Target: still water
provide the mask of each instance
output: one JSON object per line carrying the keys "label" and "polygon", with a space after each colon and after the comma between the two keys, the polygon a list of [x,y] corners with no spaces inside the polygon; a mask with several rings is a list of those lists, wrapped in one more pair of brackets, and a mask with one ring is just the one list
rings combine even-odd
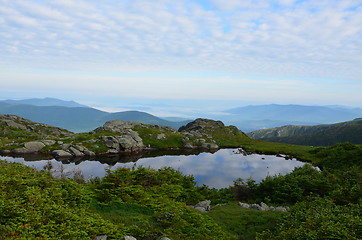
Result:
{"label": "still water", "polygon": [[85,179],[96,177],[103,177],[107,168],[113,170],[120,167],[126,167],[130,168],[137,166],[150,167],[154,169],[158,169],[162,167],[171,167],[179,170],[184,174],[194,176],[198,186],[205,185],[214,188],[223,188],[233,185],[233,181],[238,178],[246,179],[251,178],[259,182],[267,176],[271,176],[279,174],[283,175],[289,173],[295,168],[306,164],[295,159],[290,160],[286,160],[282,157],[278,157],[273,155],[265,155],[255,154],[247,155],[237,154],[237,149],[221,149],[213,153],[205,152],[196,154],[184,155],[168,155],[148,157],[133,155],[129,155],[122,158],[109,157],[95,158],[91,160],[65,160],[59,161],[55,159],[45,160],[39,160],[9,157],[0,157],[2,159],[11,162],[19,162],[40,170],[49,162],[52,164],[56,174],[61,168],[64,175],[67,173],[71,174],[77,171],[82,173]]}

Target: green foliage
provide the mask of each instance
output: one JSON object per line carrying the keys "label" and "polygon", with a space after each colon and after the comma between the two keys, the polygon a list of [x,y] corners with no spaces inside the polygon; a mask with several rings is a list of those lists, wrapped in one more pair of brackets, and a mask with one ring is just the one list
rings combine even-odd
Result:
{"label": "green foliage", "polygon": [[95,191],[97,195],[97,201],[107,206],[102,208],[100,212],[105,216],[104,209],[113,209],[112,212],[119,212],[121,216],[116,217],[108,215],[107,219],[111,219],[114,224],[127,224],[129,217],[122,217],[124,210],[124,206],[131,206],[130,210],[135,215],[130,219],[135,225],[130,226],[128,231],[131,235],[141,239],[151,236],[158,237],[166,235],[173,239],[233,239],[228,234],[222,231],[220,227],[216,224],[208,217],[186,206],[185,204],[193,204],[204,199],[194,186],[195,184],[192,176],[183,176],[180,172],[170,168],[163,168],[158,171],[141,167],[137,169],[120,168],[114,171],[108,171],[107,175],[101,180],[94,182]]}
{"label": "green foliage", "polygon": [[361,207],[359,204],[344,206],[337,205],[329,200],[321,198],[310,198],[306,201],[296,204],[279,225],[276,230],[264,232],[258,235],[257,239],[264,239],[268,240],[273,239],[351,239],[359,239],[362,235],[362,228]]}
{"label": "green foliage", "polygon": [[349,168],[352,166],[357,166],[362,167],[362,147],[357,145],[352,144],[347,142],[348,143],[340,143],[330,147],[325,148],[321,147],[313,149],[311,152],[313,154],[319,159],[317,163],[324,168],[332,169],[336,169]]}
{"label": "green foliage", "polygon": [[105,234],[116,237],[124,236],[122,231],[117,230],[113,224],[102,219],[99,215],[90,213],[87,207],[91,198],[91,194],[85,186],[80,185],[69,179],[55,179],[49,175],[49,173],[44,171],[38,172],[28,167],[15,163],[12,164],[8,163],[0,162],[0,239],[84,239],[88,239],[97,234]]}
{"label": "green foliage", "polygon": [[106,177],[102,179],[95,179],[85,184],[80,184],[70,179],[57,179],[52,177],[48,171],[36,171],[20,164],[0,162],[0,239],[90,239],[98,235],[107,235],[109,239],[120,239],[127,235],[131,235],[141,239],[157,239],[163,236],[167,236],[173,239],[234,239],[229,234],[224,232],[212,219],[196,210],[186,206],[185,202],[192,203],[203,200],[203,196],[198,192],[192,176],[184,176],[179,172],[170,168],[161,169],[157,171],[143,168],[131,170],[127,169],[120,169],[113,172],[109,171]]}
{"label": "green foliage", "polygon": [[226,231],[228,231],[239,239],[245,240],[249,240],[255,239],[257,232],[260,232],[274,229],[281,219],[281,217],[285,215],[285,213],[276,211],[257,211],[249,209],[242,208],[235,203],[229,203],[225,206],[216,206],[207,214],[211,217]]}

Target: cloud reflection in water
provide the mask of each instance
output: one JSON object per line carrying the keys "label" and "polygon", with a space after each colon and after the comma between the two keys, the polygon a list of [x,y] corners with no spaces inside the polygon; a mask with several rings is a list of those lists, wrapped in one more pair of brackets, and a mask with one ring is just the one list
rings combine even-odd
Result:
{"label": "cloud reflection in water", "polygon": [[[57,170],[62,164],[66,172],[71,172],[75,170],[81,170],[86,179],[97,176],[102,178],[105,174],[105,169],[109,168],[113,170],[120,167],[126,167],[131,168],[136,164],[138,166],[150,167],[156,169],[167,166],[179,170],[184,174],[189,175],[193,174],[198,186],[204,184],[210,187],[219,188],[227,187],[233,184],[233,181],[238,178],[248,179],[250,177],[259,182],[267,176],[271,176],[279,174],[283,175],[289,173],[295,168],[306,164],[295,160],[285,160],[284,158],[271,155],[265,155],[255,154],[244,156],[241,154],[235,154],[233,149],[222,149],[214,153],[201,153],[197,155],[162,156],[139,159],[136,163],[132,162],[124,163],[119,162],[112,166],[98,161],[83,161],[78,164],[72,163],[63,164],[63,163],[54,159],[50,161]],[[32,161],[26,161],[22,158],[2,157],[2,159],[13,162],[19,162],[33,167],[37,169],[41,169],[47,164],[48,160]]]}

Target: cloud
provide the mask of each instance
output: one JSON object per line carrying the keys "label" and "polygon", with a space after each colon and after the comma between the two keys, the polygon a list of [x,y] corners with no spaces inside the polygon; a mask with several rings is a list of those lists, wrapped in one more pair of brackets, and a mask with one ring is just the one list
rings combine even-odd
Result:
{"label": "cloud", "polygon": [[[261,92],[271,89],[278,95],[283,90],[296,92],[297,84],[308,90],[312,85],[303,78],[319,79],[334,78],[359,81],[362,74],[361,64],[362,60],[362,6],[358,0],[339,1],[335,0],[321,1],[266,0],[224,1],[218,0],[202,1],[180,1],[158,0],[152,2],[143,0],[125,1],[77,1],[73,0],[45,1],[40,0],[32,1],[16,0],[1,2],[0,11],[1,40],[0,63],[4,66],[40,69],[52,69],[70,71],[83,71],[85,76],[90,79],[89,88],[96,88],[104,79],[92,77],[94,71],[126,72],[172,72],[181,74],[187,72],[231,73],[246,76],[270,76],[269,81],[245,77],[230,78],[212,77],[208,80],[196,77],[180,78],[176,80],[167,80],[168,74],[158,80],[144,76],[127,83],[129,92],[135,91],[139,85],[151,88],[157,84],[165,86],[164,90],[154,89],[154,96],[168,97],[172,94],[166,90],[178,89],[188,97],[197,97],[209,85],[208,96],[236,98],[241,89],[249,90],[250,96],[257,93],[256,87]],[[50,79],[56,79],[60,77],[46,73],[43,77],[33,75],[28,77],[28,81],[32,80],[34,85],[51,87],[54,82],[43,84]],[[78,86],[85,83],[85,78],[66,76],[74,79],[73,85]],[[141,93],[150,96],[151,92],[146,90]],[[290,79],[280,81],[281,77]]]}

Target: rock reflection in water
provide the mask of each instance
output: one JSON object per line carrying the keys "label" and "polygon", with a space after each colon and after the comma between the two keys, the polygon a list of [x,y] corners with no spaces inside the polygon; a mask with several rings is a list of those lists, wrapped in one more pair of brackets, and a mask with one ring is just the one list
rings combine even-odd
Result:
{"label": "rock reflection in water", "polygon": [[213,153],[207,152],[182,152],[178,151],[156,152],[148,152],[136,154],[128,154],[109,156],[99,156],[87,159],[64,159],[60,161],[53,159],[49,159],[32,156],[27,156],[26,158],[0,157],[3,159],[13,162],[20,162],[29,166],[33,166],[37,169],[42,169],[48,162],[52,163],[54,169],[61,168],[66,172],[71,173],[75,171],[81,171],[86,179],[94,177],[101,177],[105,175],[105,169],[109,168],[113,170],[119,167],[128,167],[139,166],[150,167],[156,169],[167,166],[172,167],[179,170],[186,175],[194,175],[198,186],[205,184],[210,187],[219,188],[227,187],[232,185],[234,180],[238,178],[246,179],[250,177],[259,182],[267,176],[271,176],[279,174],[285,174],[291,172],[294,168],[305,164],[294,159],[290,160],[285,160],[284,158],[271,155],[267,155],[253,154],[249,155],[235,154],[236,149],[222,149]]}

